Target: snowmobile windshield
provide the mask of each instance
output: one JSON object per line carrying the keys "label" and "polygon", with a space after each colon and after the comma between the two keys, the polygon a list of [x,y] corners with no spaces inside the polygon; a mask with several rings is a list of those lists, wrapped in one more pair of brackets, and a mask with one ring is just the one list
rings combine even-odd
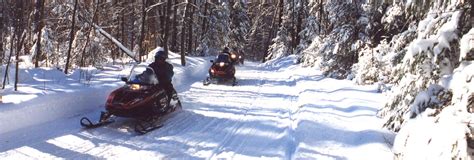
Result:
{"label": "snowmobile windshield", "polygon": [[221,54],[219,55],[218,55],[215,62],[217,63],[222,62],[230,63],[228,62],[230,62],[230,58],[229,55],[225,54]]}
{"label": "snowmobile windshield", "polygon": [[130,75],[127,82],[128,84],[132,84],[151,85],[155,85],[159,83],[159,82],[154,71],[151,67],[149,67],[146,65],[138,65],[134,67],[133,67],[131,71]]}

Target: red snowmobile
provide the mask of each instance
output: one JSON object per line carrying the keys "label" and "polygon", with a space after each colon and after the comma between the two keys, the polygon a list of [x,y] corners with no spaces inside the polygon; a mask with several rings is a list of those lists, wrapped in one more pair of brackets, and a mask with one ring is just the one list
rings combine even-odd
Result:
{"label": "red snowmobile", "polygon": [[93,128],[108,124],[114,121],[115,116],[120,117],[133,118],[138,120],[135,126],[135,131],[142,134],[161,127],[161,119],[166,115],[182,108],[179,100],[176,94],[170,97],[168,95],[164,89],[158,86],[159,82],[153,69],[145,65],[139,65],[132,68],[131,72],[129,77],[122,77],[122,81],[126,82],[126,84],[110,93],[105,104],[105,112],[102,112],[98,123],[92,123],[88,118],[84,117],[80,120],[82,126],[88,128]]}
{"label": "red snowmobile", "polygon": [[209,75],[203,82],[204,85],[208,85],[212,83],[216,84],[219,83],[224,83],[231,82],[233,86],[237,84],[237,82],[235,76],[235,69],[234,64],[229,55],[230,54],[219,54],[214,62],[214,60],[209,61],[212,63],[212,64],[209,70]]}

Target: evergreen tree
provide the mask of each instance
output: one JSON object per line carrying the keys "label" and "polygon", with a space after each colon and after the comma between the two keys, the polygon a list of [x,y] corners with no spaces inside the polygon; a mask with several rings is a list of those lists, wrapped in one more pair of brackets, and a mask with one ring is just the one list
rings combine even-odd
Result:
{"label": "evergreen tree", "polygon": [[247,37],[249,33],[250,25],[250,20],[247,13],[247,7],[244,1],[242,0],[236,0],[238,1],[231,2],[231,13],[230,15],[231,23],[230,27],[231,31],[229,47],[230,47],[239,51],[243,49],[247,44]]}

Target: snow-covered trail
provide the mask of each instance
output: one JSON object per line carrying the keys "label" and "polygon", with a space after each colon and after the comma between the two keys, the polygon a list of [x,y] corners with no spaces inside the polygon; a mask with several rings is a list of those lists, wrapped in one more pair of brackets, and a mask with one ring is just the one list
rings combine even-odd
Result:
{"label": "snow-covered trail", "polygon": [[177,86],[184,109],[170,116],[163,127],[145,135],[137,136],[133,131],[132,120],[120,119],[114,123],[102,128],[83,130],[78,123],[81,116],[97,117],[98,111],[68,117],[49,123],[27,128],[1,135],[0,159],[47,159],[51,158],[82,159],[164,159],[260,159],[393,159],[388,142],[394,136],[379,128],[382,121],[374,116],[384,97],[372,86],[355,86],[351,81],[329,79],[325,78],[316,70],[294,66],[288,68],[268,67],[261,67],[254,63],[248,63],[237,68],[238,86],[215,85],[203,86],[201,79],[194,78],[194,82],[185,83]]}

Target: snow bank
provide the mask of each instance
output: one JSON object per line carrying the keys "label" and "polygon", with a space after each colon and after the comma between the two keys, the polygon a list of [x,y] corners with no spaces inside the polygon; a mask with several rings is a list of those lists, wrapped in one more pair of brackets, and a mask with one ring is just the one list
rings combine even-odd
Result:
{"label": "snow bank", "polygon": [[[428,103],[435,104],[442,108],[425,108],[427,111],[416,110],[418,114],[422,115],[407,121],[397,135],[394,145],[394,153],[398,159],[468,159],[472,154],[472,148],[468,147],[468,143],[472,143],[474,128],[469,126],[474,120],[473,112],[474,106],[472,106],[474,91],[474,86],[469,78],[474,76],[474,62],[463,62],[454,72],[451,82],[447,88],[452,91],[452,95],[444,98],[436,95],[434,91],[429,89],[418,94],[412,107],[427,106]],[[440,85],[436,88],[442,88]],[[442,102],[443,99],[448,101]]]}
{"label": "snow bank", "polygon": [[[439,119],[439,118],[432,117],[416,118],[407,122],[403,128],[398,133],[396,137],[393,149],[396,159],[463,159],[469,156],[466,151],[467,146],[466,139],[466,125],[463,123],[459,123],[460,121],[459,117],[456,117],[451,114],[451,116]],[[449,112],[454,113],[451,109],[451,111],[443,110],[443,112],[447,113]]]}
{"label": "snow bank", "polygon": [[[50,121],[61,118],[68,117],[102,107],[109,92],[121,84],[119,79],[120,75],[125,75],[121,70],[107,70],[99,71],[93,68],[76,69],[71,75],[67,76],[59,70],[48,68],[39,68],[35,69],[21,69],[19,75],[19,84],[18,91],[14,91],[12,85],[8,85],[3,92],[3,101],[0,108],[0,133],[3,133],[22,128]],[[10,73],[14,73],[13,68]],[[10,81],[14,80],[11,76]]]}
{"label": "snow bank", "polygon": [[[81,113],[88,112],[102,108],[105,102],[106,96],[118,85],[114,85],[115,87],[109,86],[89,88],[71,92],[72,93],[62,93],[43,95],[36,95],[37,97],[27,101],[22,102],[18,104],[11,104],[3,105],[0,114],[0,134],[26,127],[47,122],[54,120],[73,116]],[[4,98],[8,101],[8,96]]]}
{"label": "snow bank", "polygon": [[260,67],[264,67],[269,70],[274,70],[285,69],[290,66],[296,64],[297,64],[297,56],[295,55],[291,55],[287,56],[278,58],[272,59],[260,65]]}

